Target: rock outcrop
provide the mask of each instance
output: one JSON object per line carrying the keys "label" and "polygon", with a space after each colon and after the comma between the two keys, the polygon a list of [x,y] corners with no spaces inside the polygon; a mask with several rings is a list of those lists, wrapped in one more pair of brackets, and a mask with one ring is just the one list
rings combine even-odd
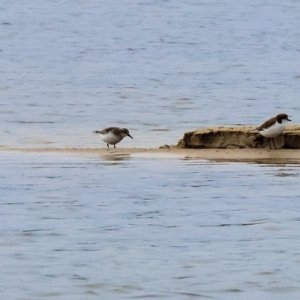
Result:
{"label": "rock outcrop", "polygon": [[[269,148],[268,140],[257,133],[250,132],[256,128],[253,126],[239,126],[229,127],[221,126],[219,127],[199,129],[185,133],[183,137],[178,143],[176,147],[179,148],[221,148],[226,149],[249,148]],[[283,148],[288,149],[300,149],[300,125],[296,125],[292,126],[288,126],[283,135],[273,138],[277,149]],[[273,143],[271,143],[272,149],[273,147]]]}

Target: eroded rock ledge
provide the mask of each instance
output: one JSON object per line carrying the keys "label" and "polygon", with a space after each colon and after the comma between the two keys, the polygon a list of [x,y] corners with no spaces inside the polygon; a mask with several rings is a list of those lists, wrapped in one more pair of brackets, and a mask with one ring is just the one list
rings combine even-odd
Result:
{"label": "eroded rock ledge", "polygon": [[[178,143],[176,147],[179,148],[204,148],[209,149],[218,148],[227,149],[250,148],[269,148],[268,141],[265,137],[264,139],[257,138],[261,135],[250,131],[257,127],[251,126],[239,126],[229,127],[221,126],[219,127],[199,129],[185,133],[183,137]],[[283,148],[286,149],[300,149],[300,125],[288,126],[284,134],[278,137],[274,138],[275,144],[277,149]]]}

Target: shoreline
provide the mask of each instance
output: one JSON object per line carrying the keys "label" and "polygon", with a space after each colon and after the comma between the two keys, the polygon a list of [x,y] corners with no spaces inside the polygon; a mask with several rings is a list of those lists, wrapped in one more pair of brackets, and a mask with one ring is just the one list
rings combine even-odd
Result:
{"label": "shoreline", "polygon": [[174,147],[164,149],[158,148],[113,148],[109,149],[101,148],[21,148],[1,147],[0,152],[12,152],[35,153],[48,153],[71,154],[89,154],[102,156],[106,159],[112,159],[124,156],[128,156],[144,158],[170,158],[197,159],[223,161],[257,162],[290,163],[300,163],[300,151],[292,149],[269,150],[263,149],[253,149],[249,148],[241,149],[182,149]]}

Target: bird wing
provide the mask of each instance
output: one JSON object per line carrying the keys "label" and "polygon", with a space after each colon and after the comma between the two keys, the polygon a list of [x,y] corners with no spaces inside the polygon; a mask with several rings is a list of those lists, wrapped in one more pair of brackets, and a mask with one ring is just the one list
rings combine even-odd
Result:
{"label": "bird wing", "polygon": [[271,126],[275,123],[276,123],[276,117],[274,117],[268,120],[258,127],[257,128],[258,131],[262,131],[263,130],[270,127]]}
{"label": "bird wing", "polygon": [[116,133],[116,129],[118,131],[120,130],[116,127],[110,127],[106,128],[100,131],[93,131],[96,133],[102,134],[106,134],[111,131],[114,133]]}

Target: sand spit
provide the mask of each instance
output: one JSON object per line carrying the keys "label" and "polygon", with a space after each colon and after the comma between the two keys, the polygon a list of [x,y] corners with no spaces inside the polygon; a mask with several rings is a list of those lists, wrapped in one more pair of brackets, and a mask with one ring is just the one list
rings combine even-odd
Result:
{"label": "sand spit", "polygon": [[153,159],[158,158],[176,158],[188,160],[189,159],[198,159],[220,161],[252,162],[265,163],[300,163],[300,150],[285,149],[277,150],[255,149],[184,149],[179,149],[175,146],[169,146],[171,147],[153,148],[123,148],[109,149],[109,150],[102,148],[7,148],[1,148],[1,151],[10,151],[26,153],[51,153],[59,155],[98,155],[101,159],[108,160],[118,160],[124,158],[136,157]]}
{"label": "sand spit", "polygon": [[300,163],[300,146],[300,125],[294,125],[287,128],[283,135],[275,139],[276,147],[281,149],[273,150],[269,150],[268,142],[265,139],[261,145],[257,138],[257,134],[250,131],[256,127],[250,126],[244,126],[207,128],[186,132],[177,145],[171,146],[165,145],[158,148],[103,148],[53,148],[49,147],[39,148],[16,148],[1,146],[0,151],[14,151],[32,153],[54,153],[58,154],[99,155],[101,159],[110,160],[118,160],[124,158],[136,157],[147,158],[166,158],[193,159],[198,159],[220,161],[232,161],[278,163]]}
{"label": "sand spit", "polygon": [[[239,126],[229,127],[221,126],[219,127],[198,129],[185,133],[182,139],[178,141],[177,148],[210,149],[240,149],[244,148],[267,149],[269,148],[267,139],[259,140],[257,134],[250,131],[256,128],[252,126]],[[288,126],[284,134],[274,139],[277,149],[300,149],[300,125],[295,125],[293,126]]]}

